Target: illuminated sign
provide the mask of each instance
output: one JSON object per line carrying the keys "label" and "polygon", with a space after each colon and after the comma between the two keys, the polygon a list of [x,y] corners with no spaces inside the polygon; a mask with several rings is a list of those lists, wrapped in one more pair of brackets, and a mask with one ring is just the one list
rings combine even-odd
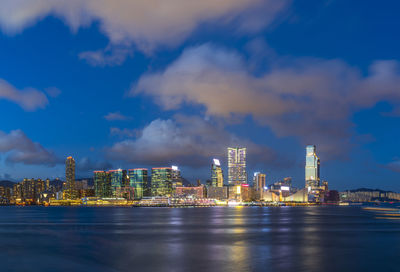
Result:
{"label": "illuminated sign", "polygon": [[214,164],[218,166],[220,166],[220,161],[217,159],[213,159]]}
{"label": "illuminated sign", "polygon": [[281,186],[281,190],[284,191],[288,191],[291,189],[287,186]]}
{"label": "illuminated sign", "polygon": [[249,187],[249,184],[242,184],[243,187]]}
{"label": "illuminated sign", "polygon": [[177,171],[178,171],[178,166],[171,166],[172,170]]}

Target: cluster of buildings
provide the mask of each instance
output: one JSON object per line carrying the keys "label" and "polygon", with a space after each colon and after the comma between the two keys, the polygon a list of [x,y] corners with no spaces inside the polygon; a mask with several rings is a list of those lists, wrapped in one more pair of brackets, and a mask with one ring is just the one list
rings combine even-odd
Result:
{"label": "cluster of buildings", "polygon": [[364,202],[385,201],[400,201],[400,194],[390,191],[385,191],[377,189],[372,189],[360,188],[362,189],[344,191],[339,193],[340,201],[347,202]]}
{"label": "cluster of buildings", "polygon": [[178,166],[146,168],[122,169],[94,171],[92,184],[88,184],[88,180],[75,180],[75,160],[71,157],[67,158],[65,164],[65,182],[36,179],[25,179],[21,182],[14,184],[13,188],[0,187],[0,204],[11,203],[28,205],[33,204],[66,205],[77,204],[128,204],[143,205],[181,203],[208,205],[215,203],[272,202],[325,202],[329,197],[328,183],[320,180],[320,161],[316,153],[316,147],[312,145],[306,147],[305,182],[305,187],[300,189],[295,188],[290,177],[267,185],[267,173],[255,172],[249,177],[246,167],[246,160],[247,152],[246,148],[236,147],[227,147],[227,181],[219,159],[212,159],[210,178],[204,185],[198,181],[196,185],[184,184]]}

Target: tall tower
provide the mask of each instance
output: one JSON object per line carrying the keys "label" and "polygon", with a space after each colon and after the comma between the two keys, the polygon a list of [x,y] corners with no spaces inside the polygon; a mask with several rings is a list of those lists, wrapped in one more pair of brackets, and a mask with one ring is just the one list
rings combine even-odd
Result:
{"label": "tall tower", "polygon": [[229,184],[242,184],[247,183],[246,162],[246,148],[228,148],[228,180]]}
{"label": "tall tower", "polygon": [[255,187],[257,191],[263,191],[266,185],[266,174],[260,173],[261,172],[256,172],[254,173],[253,182],[253,186]]}
{"label": "tall tower", "polygon": [[212,186],[215,187],[223,187],[223,172],[220,163],[221,162],[217,159],[213,159],[213,163],[211,167],[211,178]]}
{"label": "tall tower", "polygon": [[305,187],[311,189],[312,189],[316,188],[320,186],[320,161],[316,154],[316,146],[314,145],[308,145],[306,148],[306,155],[305,176]]}
{"label": "tall tower", "polygon": [[135,168],[137,169],[132,169],[128,170],[128,174],[130,183],[130,188],[131,186],[134,190],[134,198],[135,200],[142,199],[144,195],[148,193],[147,191],[148,189],[148,169],[144,168]]}
{"label": "tall tower", "polygon": [[75,160],[72,158],[74,157],[68,156],[65,163],[66,175],[66,183],[65,198],[68,199],[74,199],[77,197],[75,189]]}

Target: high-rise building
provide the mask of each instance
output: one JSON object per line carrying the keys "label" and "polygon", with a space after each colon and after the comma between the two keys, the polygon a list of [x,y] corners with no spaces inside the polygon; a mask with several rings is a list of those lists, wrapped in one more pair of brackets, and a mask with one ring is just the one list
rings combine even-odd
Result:
{"label": "high-rise building", "polygon": [[108,171],[110,175],[111,185],[111,193],[112,197],[117,198],[124,198],[131,199],[133,196],[130,195],[131,193],[129,186],[128,176],[127,175],[127,170],[118,169],[116,170],[110,170]]}
{"label": "high-rise building", "polygon": [[316,146],[314,145],[308,145],[306,148],[306,155],[305,176],[305,187],[310,189],[309,190],[320,187],[320,161],[316,154]]}
{"label": "high-rise building", "polygon": [[133,188],[134,192],[134,199],[142,199],[146,190],[147,190],[148,184],[148,170],[144,168],[139,168],[135,169],[132,169],[128,170],[128,172],[130,187]]}
{"label": "high-rise building", "polygon": [[171,166],[172,172],[172,186],[173,192],[176,188],[177,187],[181,187],[183,183],[182,180],[181,174],[179,168],[176,166]]}
{"label": "high-rise building", "polygon": [[221,162],[217,159],[213,159],[213,162],[211,168],[211,178],[212,186],[215,187],[222,187],[223,185],[223,172],[220,163]]}
{"label": "high-rise building", "polygon": [[108,198],[112,197],[111,184],[111,177],[109,172],[105,171],[94,171],[94,182],[95,196],[97,197],[104,198]]}
{"label": "high-rise building", "polygon": [[255,172],[253,178],[253,185],[257,191],[263,191],[266,185],[266,174],[261,173],[259,172]]}
{"label": "high-rise building", "polygon": [[75,188],[75,160],[72,158],[74,157],[69,156],[66,160],[65,164],[66,170],[66,189],[64,195],[66,199],[75,199],[77,196]]}
{"label": "high-rise building", "polygon": [[229,184],[247,184],[246,160],[246,148],[228,148],[228,180]]}
{"label": "high-rise building", "polygon": [[172,173],[173,171],[171,167],[160,167],[156,168],[152,168],[151,179],[151,192],[152,196],[171,196],[172,194]]}

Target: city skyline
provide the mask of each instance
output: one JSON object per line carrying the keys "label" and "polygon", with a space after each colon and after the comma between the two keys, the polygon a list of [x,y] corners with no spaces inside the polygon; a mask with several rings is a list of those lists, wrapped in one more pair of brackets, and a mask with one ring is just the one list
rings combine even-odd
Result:
{"label": "city skyline", "polygon": [[[75,3],[68,1],[48,1],[48,5],[40,5],[34,0],[0,2],[0,104],[2,108],[0,135],[0,180],[21,181],[25,178],[64,178],[65,157],[75,157],[75,178],[91,177],[93,170],[151,168],[158,166],[177,165],[185,178],[194,183],[198,177],[203,181],[209,179],[211,159],[220,159],[225,182],[230,178],[225,148],[240,146],[247,147],[247,179],[251,179],[254,172],[267,173],[267,179],[275,181],[290,176],[297,187],[304,186],[304,146],[317,145],[318,156],[323,162],[322,178],[339,190],[365,187],[400,191],[400,148],[396,141],[400,134],[398,126],[400,102],[400,61],[397,13],[400,3],[393,2],[379,6],[368,0],[362,6],[346,1],[311,1],[306,4],[296,1],[228,1],[217,5],[211,1],[202,1],[185,8],[178,4],[172,5],[161,14],[149,4],[138,5],[135,1],[116,1],[113,10],[101,5]],[[126,15],[126,10],[134,10],[137,16]]]}

